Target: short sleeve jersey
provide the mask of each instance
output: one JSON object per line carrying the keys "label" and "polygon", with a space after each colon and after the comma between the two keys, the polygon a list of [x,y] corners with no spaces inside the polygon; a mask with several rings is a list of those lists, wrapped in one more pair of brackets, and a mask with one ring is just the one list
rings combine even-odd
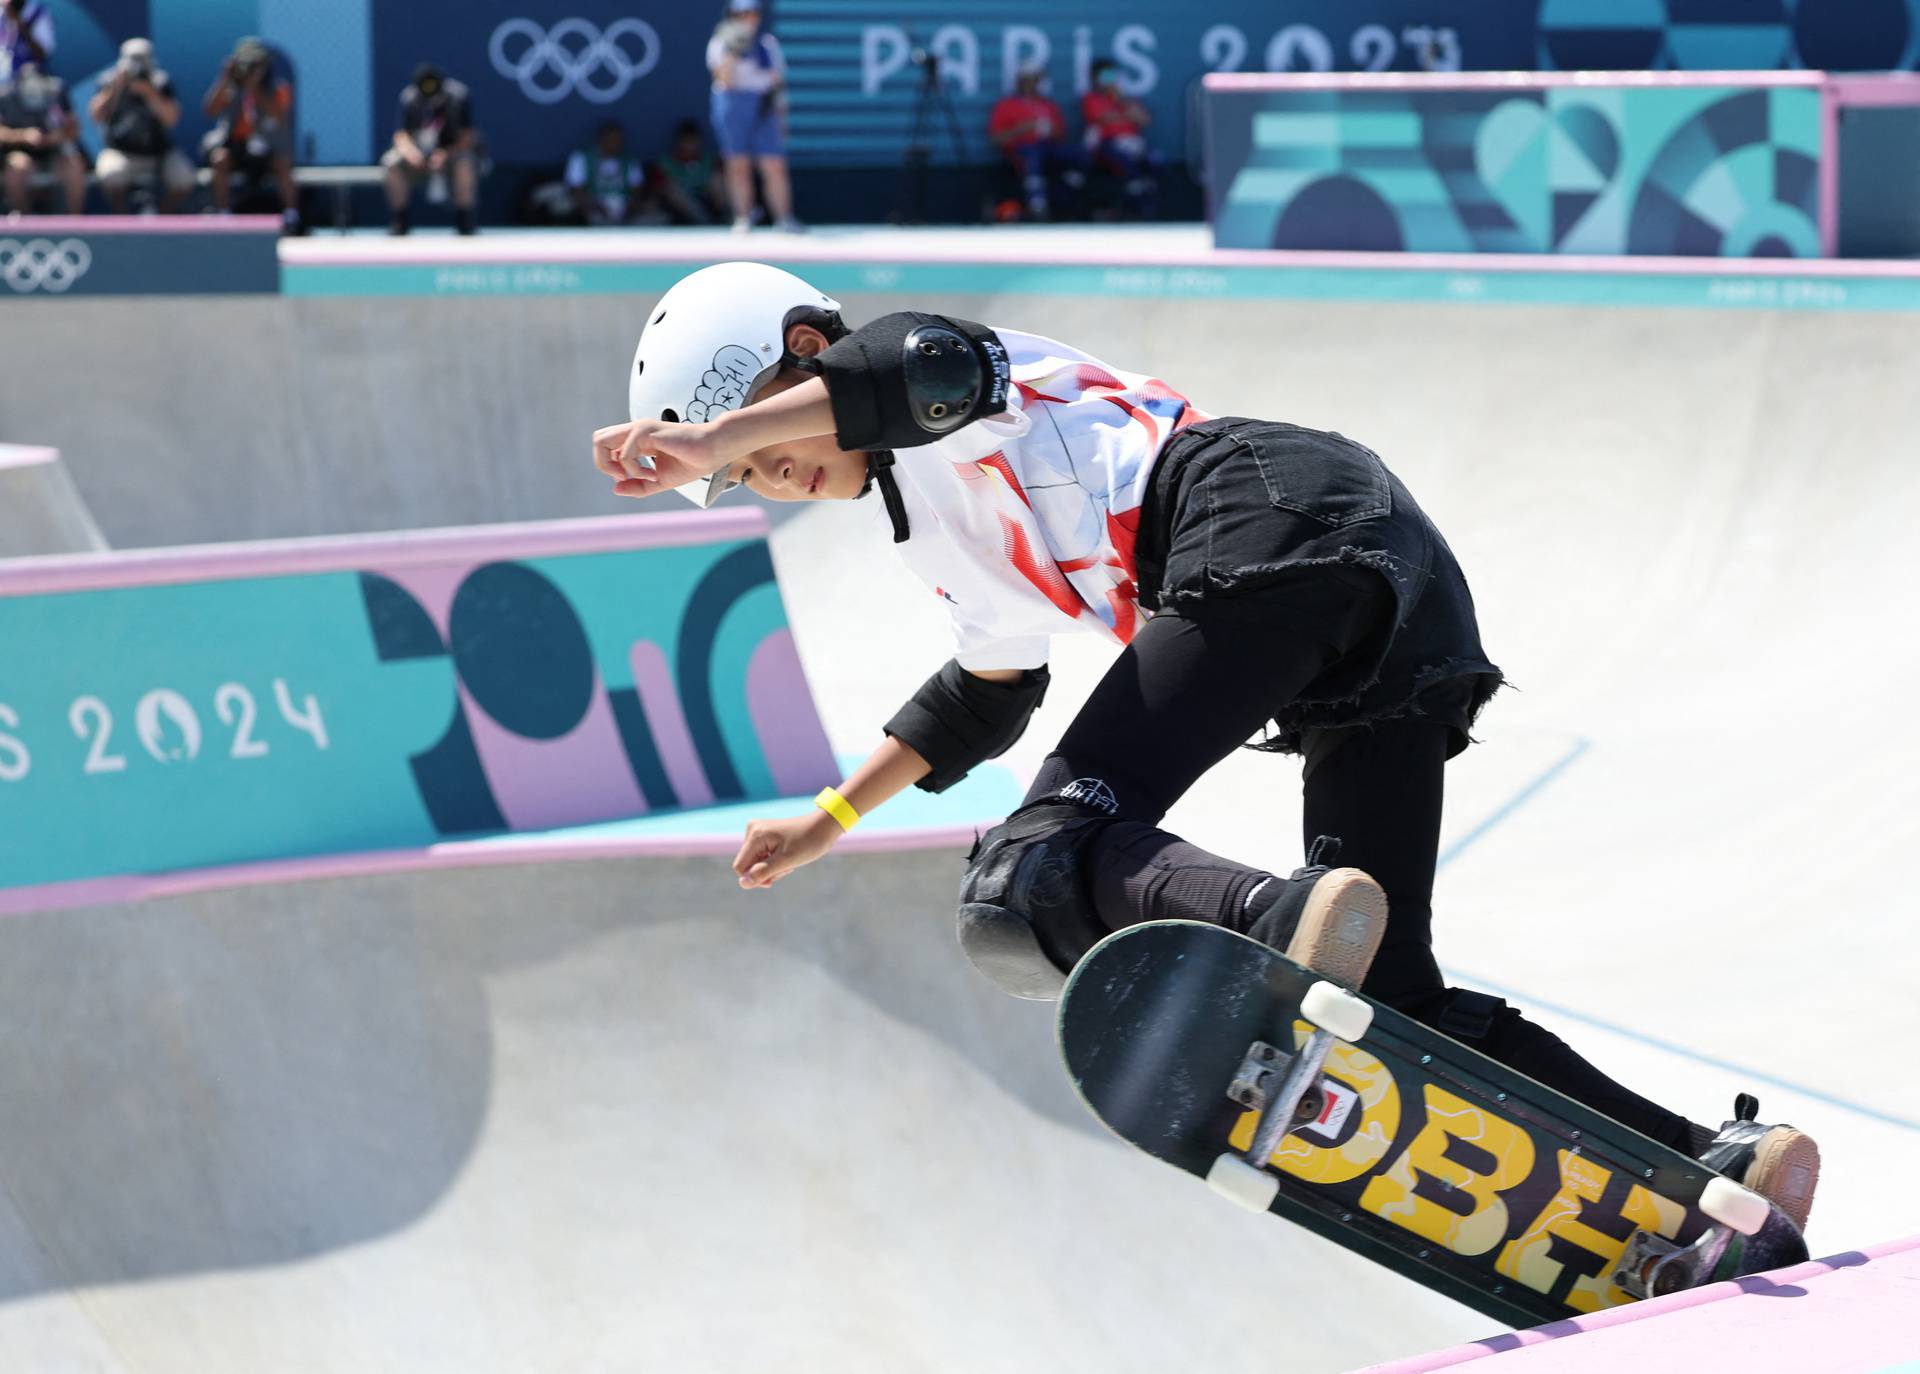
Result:
{"label": "short sleeve jersey", "polygon": [[[773,88],[785,70],[784,56],[776,38],[771,33],[761,32],[756,34],[743,52],[735,53],[731,81],[731,90],[750,93],[763,93]],[[717,75],[730,50],[725,32],[717,32],[709,42],[706,59],[709,70]]]}
{"label": "short sleeve jersey", "polygon": [[471,99],[468,89],[463,83],[448,78],[437,96],[430,99],[411,84],[402,91],[397,116],[397,127],[405,130],[422,151],[430,153],[452,145],[472,125]]}
{"label": "short sleeve jersey", "polygon": [[1121,371],[1059,341],[1008,330],[995,330],[1009,354],[1012,384],[1007,409],[930,444],[897,452],[894,472],[909,516],[911,538],[895,547],[944,605],[953,625],[958,663],[969,669],[1032,668],[1046,663],[1050,635],[1077,628],[1127,644],[1145,619],[1138,602],[1134,547],[1140,512],[1155,462],[1169,436],[1207,416],[1158,379]]}
{"label": "short sleeve jersey", "polygon": [[[107,147],[132,156],[159,156],[173,146],[171,133],[155,111],[144,99],[127,91],[110,103],[104,113],[103,126],[104,141]],[[170,75],[165,70],[153,69],[147,79],[159,96],[166,99],[177,99]],[[110,85],[117,69],[109,68],[99,74],[97,81],[102,87]]]}
{"label": "short sleeve jersey", "polygon": [[1010,148],[1020,148],[1057,139],[1064,133],[1064,122],[1058,107],[1045,97],[1015,94],[1003,97],[993,106],[989,119],[989,135],[997,138],[1006,132],[1034,120],[1042,121],[1039,125],[1005,145]]}
{"label": "short sleeve jersey", "polygon": [[18,79],[0,86],[0,126],[19,129],[37,129],[45,133],[60,134],[74,124],[74,117],[65,85],[60,79],[39,71],[29,71]]}
{"label": "short sleeve jersey", "polygon": [[54,21],[45,0],[27,0],[17,18],[8,10],[0,9],[0,79],[5,79],[35,63],[34,44],[43,51],[47,62],[51,61],[56,45]]}
{"label": "short sleeve jersey", "polygon": [[1096,88],[1087,92],[1082,98],[1081,107],[1090,138],[1107,139],[1140,134],[1141,130],[1130,118],[1125,117],[1126,103],[1125,98],[1111,91]]}

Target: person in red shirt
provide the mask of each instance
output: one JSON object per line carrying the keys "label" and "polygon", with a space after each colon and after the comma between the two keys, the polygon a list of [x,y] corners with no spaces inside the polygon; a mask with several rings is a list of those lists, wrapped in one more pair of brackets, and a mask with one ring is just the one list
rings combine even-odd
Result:
{"label": "person in red shirt", "polygon": [[1064,184],[1076,190],[1084,184],[1083,155],[1065,139],[1066,125],[1059,107],[1042,93],[1043,70],[1032,67],[1020,71],[1014,91],[1001,98],[990,111],[988,130],[991,141],[1004,153],[1020,178],[1028,219],[1045,220],[1051,217],[1049,193],[1050,175],[1057,175]]}
{"label": "person in red shirt", "polygon": [[1143,134],[1152,117],[1143,104],[1124,93],[1118,85],[1119,69],[1113,59],[1101,59],[1090,68],[1090,88],[1081,99],[1081,111],[1086,126],[1085,141],[1088,155],[1120,180],[1129,212],[1140,218],[1150,218],[1157,193],[1158,160]]}

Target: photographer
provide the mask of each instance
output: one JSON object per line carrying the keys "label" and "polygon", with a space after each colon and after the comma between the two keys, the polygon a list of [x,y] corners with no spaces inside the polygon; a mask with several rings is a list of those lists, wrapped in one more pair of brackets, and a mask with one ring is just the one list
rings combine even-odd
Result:
{"label": "photographer", "polygon": [[297,192],[293,177],[292,86],[274,73],[272,53],[258,37],[243,38],[224,62],[204,101],[204,113],[217,121],[202,143],[212,175],[212,200],[217,211],[227,214],[231,207],[231,184],[236,171],[255,187],[271,181],[277,189],[287,233],[302,233]]}
{"label": "photographer", "polygon": [[777,40],[762,29],[761,0],[729,0],[727,13],[716,28],[707,48],[707,67],[712,74],[711,123],[722,156],[736,233],[750,229],[754,212],[753,171],[757,163],[769,210],[779,227],[790,232],[802,228],[792,211],[790,182],[785,153],[785,61]]}
{"label": "photographer", "polygon": [[472,103],[468,88],[429,62],[417,66],[412,83],[402,91],[392,145],[382,160],[391,215],[388,233],[402,236],[410,231],[409,207],[415,187],[426,180],[430,202],[446,201],[450,185],[457,232],[465,236],[475,233],[478,178],[477,135],[472,119]]}
{"label": "photographer", "polygon": [[51,56],[55,46],[54,25],[46,0],[3,0],[0,4],[0,81],[4,81],[28,68],[44,68]]}
{"label": "photographer", "polygon": [[96,162],[96,171],[113,212],[121,215],[127,212],[129,188],[135,183],[160,189],[160,209],[176,212],[194,187],[194,169],[175,145],[172,135],[182,111],[169,75],[155,66],[152,41],[137,36],[122,43],[119,62],[100,76],[97,90],[89,104],[89,115],[102,132],[105,145]]}
{"label": "photographer", "polygon": [[3,169],[8,209],[19,214],[33,213],[33,177],[40,172],[53,172],[64,190],[67,213],[82,214],[88,168],[76,144],[78,128],[63,81],[30,66],[0,80],[0,165]]}

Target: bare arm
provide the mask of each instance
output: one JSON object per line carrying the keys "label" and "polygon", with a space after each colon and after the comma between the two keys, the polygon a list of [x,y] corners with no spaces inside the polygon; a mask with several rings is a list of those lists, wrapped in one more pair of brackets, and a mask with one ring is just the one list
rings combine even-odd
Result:
{"label": "bare arm", "polygon": [[210,118],[219,116],[233,101],[233,63],[229,58],[224,64],[207,92],[203,104],[204,113]]}
{"label": "bare arm", "polygon": [[800,384],[746,407],[728,412],[715,422],[723,435],[723,445],[732,452],[749,453],[776,443],[834,433],[835,426],[830,398],[824,378],[813,377]]}
{"label": "bare arm", "polygon": [[[751,823],[732,866],[742,888],[766,888],[795,869],[827,855],[845,832],[836,818],[818,806],[801,816],[783,820]],[[932,772],[932,766],[916,749],[891,733],[836,791],[863,818]],[[967,671],[982,679],[1003,683],[1021,679],[1024,669]]]}
{"label": "bare arm", "polygon": [[893,736],[888,736],[838,789],[851,806],[863,816],[870,814],[893,797],[926,776],[932,770],[926,760],[914,749]]}
{"label": "bare arm", "polygon": [[154,113],[164,127],[170,130],[176,126],[181,116],[181,105],[177,98],[164,93],[152,86],[142,83],[142,88],[148,92],[149,103]]}

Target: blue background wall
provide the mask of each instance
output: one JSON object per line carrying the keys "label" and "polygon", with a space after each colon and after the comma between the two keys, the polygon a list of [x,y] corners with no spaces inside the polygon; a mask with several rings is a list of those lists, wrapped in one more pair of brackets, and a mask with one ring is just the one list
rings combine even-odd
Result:
{"label": "blue background wall", "polygon": [[[1044,61],[1056,97],[1069,104],[1093,58],[1110,53],[1122,60],[1123,84],[1156,111],[1156,139],[1168,158],[1185,158],[1190,89],[1209,70],[1417,68],[1423,57],[1465,69],[1597,68],[1913,68],[1920,59],[1920,0],[1308,0],[1292,0],[1281,17],[1263,0],[1229,0],[1181,9],[1157,0],[1059,0],[1041,14],[1026,0],[771,0],[775,26],[793,58],[795,162],[846,167],[893,167],[900,158],[920,76],[907,54],[921,44],[942,56],[969,158],[985,159],[984,112],[1023,61]],[[720,7],[717,0],[672,5],[638,0],[50,0],[60,30],[54,69],[78,87],[111,62],[121,37],[150,32],[189,105],[187,132],[198,135],[198,100],[236,36],[258,32],[285,52],[301,76],[302,154],[312,161],[365,161],[386,144],[397,92],[416,62],[433,57],[471,85],[496,158],[506,162],[557,162],[609,114],[627,121],[643,150],[655,148],[677,118],[705,110],[704,46]],[[576,19],[602,33],[626,19],[620,57],[568,77],[553,68],[521,72],[525,46],[501,25],[530,20],[547,32]]]}

